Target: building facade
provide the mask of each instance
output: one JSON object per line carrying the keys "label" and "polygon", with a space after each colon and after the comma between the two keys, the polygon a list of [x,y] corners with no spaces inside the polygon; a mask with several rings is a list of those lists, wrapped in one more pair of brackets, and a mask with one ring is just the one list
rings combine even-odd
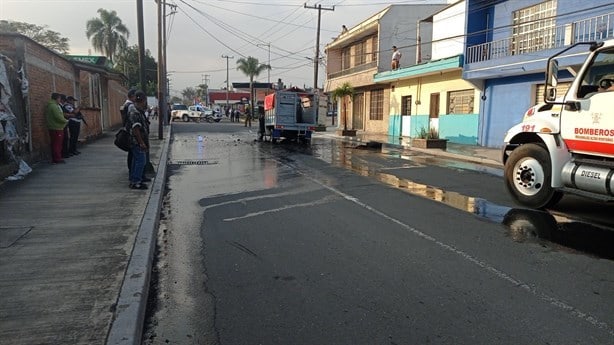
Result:
{"label": "building facade", "polygon": [[446,6],[447,1],[431,1],[427,4],[415,5],[392,5],[374,15],[357,25],[343,32],[326,46],[327,64],[327,77],[324,92],[329,93],[347,82],[352,86],[355,92],[352,100],[342,100],[350,104],[344,117],[338,110],[339,120],[338,126],[354,129],[367,133],[384,134],[388,133],[391,108],[391,80],[375,83],[374,75],[391,69],[392,46],[396,46],[402,53],[400,64],[401,68],[413,65],[423,57],[431,57],[431,45],[430,40],[418,45],[420,35],[430,37],[432,28],[428,23],[421,23],[421,21]]}
{"label": "building facade", "polygon": [[427,133],[436,133],[438,137],[452,142],[466,144],[477,144],[479,112],[478,100],[481,92],[481,84],[475,84],[462,79],[466,1],[460,0],[422,19],[420,23],[432,23],[432,36],[422,36],[420,40],[432,42],[431,58],[419,60],[417,64],[393,71],[387,71],[376,74],[373,80],[379,84],[390,83],[390,107],[388,127],[388,136],[415,137],[423,136]]}
{"label": "building facade", "polygon": [[[520,122],[526,110],[543,99],[544,75],[547,58],[573,43],[587,41],[612,39],[614,28],[614,3],[610,0],[577,1],[573,0],[502,0],[486,2],[482,0],[467,0],[466,49],[462,78],[472,83],[484,85],[479,100],[479,117],[478,144],[490,147],[500,147],[507,129],[516,123]],[[577,69],[587,54],[576,51],[569,52],[561,61],[561,81],[556,94],[563,95],[573,77],[573,71]]]}

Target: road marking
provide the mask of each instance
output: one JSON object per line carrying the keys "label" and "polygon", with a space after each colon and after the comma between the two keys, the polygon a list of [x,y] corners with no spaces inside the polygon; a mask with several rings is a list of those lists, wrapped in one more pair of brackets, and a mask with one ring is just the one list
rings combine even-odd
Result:
{"label": "road marking", "polygon": [[294,208],[303,207],[309,207],[324,204],[332,201],[338,199],[335,195],[330,195],[322,198],[318,200],[313,201],[304,203],[290,205],[286,205],[282,207],[278,208],[249,213],[243,216],[238,217],[226,218],[222,221],[232,221],[244,219],[263,215],[265,214],[278,212]]}
{"label": "road marking", "polygon": [[208,205],[203,208],[205,212],[207,209],[226,205],[238,203],[244,203],[250,201],[271,198],[276,198],[282,196],[296,195],[304,193],[310,191],[314,191],[315,189],[311,190],[306,190],[282,192],[280,193],[266,194],[249,197],[233,200],[231,200],[215,204]]}
{"label": "road marking", "polygon": [[[458,255],[470,262],[493,274],[503,280],[507,281],[546,302],[556,307],[564,310],[568,312],[572,315],[589,323],[596,327],[604,330],[614,337],[614,330],[606,323],[589,314],[585,313],[570,305],[556,298],[540,292],[534,287],[520,280],[513,277],[459,249],[440,241],[433,237],[406,224],[401,221],[386,214],[362,202],[357,198],[325,184],[309,176],[305,173],[293,167],[295,171],[311,181],[340,196],[345,199],[378,215],[398,225],[416,235],[439,246],[443,249]],[[280,162],[280,164],[289,165],[286,163]]]}

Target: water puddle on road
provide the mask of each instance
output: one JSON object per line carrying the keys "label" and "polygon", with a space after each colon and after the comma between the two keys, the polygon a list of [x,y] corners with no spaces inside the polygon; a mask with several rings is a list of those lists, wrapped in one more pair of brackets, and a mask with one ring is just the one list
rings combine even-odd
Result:
{"label": "water puddle on road", "polygon": [[[361,150],[357,154],[364,155],[363,151],[370,148],[331,144],[318,147],[314,156],[329,163],[352,171],[359,175],[373,178],[387,185],[404,191],[408,193],[426,198],[475,215],[506,226],[506,235],[516,242],[531,243],[537,243],[552,249],[574,253],[583,253],[614,261],[614,229],[599,226],[569,218],[565,216],[542,211],[514,208],[498,205],[487,200],[470,196],[415,182],[386,173],[384,169],[368,164],[361,160],[353,159],[356,150]],[[418,157],[418,163],[413,164],[412,168],[418,168],[424,165],[420,161],[425,157]],[[464,162],[459,162],[454,168],[463,167]],[[380,150],[374,149],[373,153],[380,154]],[[409,160],[413,160],[412,156],[407,158]]]}

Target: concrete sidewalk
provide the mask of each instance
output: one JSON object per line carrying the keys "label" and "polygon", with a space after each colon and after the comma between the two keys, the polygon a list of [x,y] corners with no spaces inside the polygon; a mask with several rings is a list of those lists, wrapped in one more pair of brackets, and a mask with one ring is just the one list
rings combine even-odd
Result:
{"label": "concrete sidewalk", "polygon": [[327,127],[327,132],[314,132],[314,137],[328,137],[351,142],[362,143],[374,142],[381,143],[383,147],[389,147],[417,151],[432,155],[446,157],[459,160],[468,161],[493,167],[502,168],[501,157],[501,150],[473,145],[469,145],[457,144],[448,142],[446,150],[436,149],[424,149],[412,147],[410,143],[410,138],[404,137],[403,138],[384,135],[357,133],[356,137],[344,137],[337,134],[337,127]]}
{"label": "concrete sidewalk", "polygon": [[0,342],[7,344],[73,344],[140,343],[151,263],[155,246],[157,224],[164,186],[170,131],[168,126],[162,141],[152,134],[150,155],[158,174],[147,190],[132,190],[128,188],[126,154],[113,145],[114,133],[107,133],[101,138],[80,148],[83,154],[66,159],[67,163],[54,165],[44,161],[33,167],[33,172],[20,181],[4,182],[0,187],[0,296]]}

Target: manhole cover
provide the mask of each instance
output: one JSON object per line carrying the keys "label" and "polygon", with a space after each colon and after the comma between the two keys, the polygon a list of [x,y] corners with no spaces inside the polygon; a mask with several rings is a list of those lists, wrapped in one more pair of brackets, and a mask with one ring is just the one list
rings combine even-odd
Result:
{"label": "manhole cover", "polygon": [[0,227],[0,248],[7,248],[14,244],[18,240],[33,228],[31,227]]}
{"label": "manhole cover", "polygon": [[179,160],[174,162],[171,164],[182,165],[211,165],[218,164],[218,162],[217,161],[201,160]]}

